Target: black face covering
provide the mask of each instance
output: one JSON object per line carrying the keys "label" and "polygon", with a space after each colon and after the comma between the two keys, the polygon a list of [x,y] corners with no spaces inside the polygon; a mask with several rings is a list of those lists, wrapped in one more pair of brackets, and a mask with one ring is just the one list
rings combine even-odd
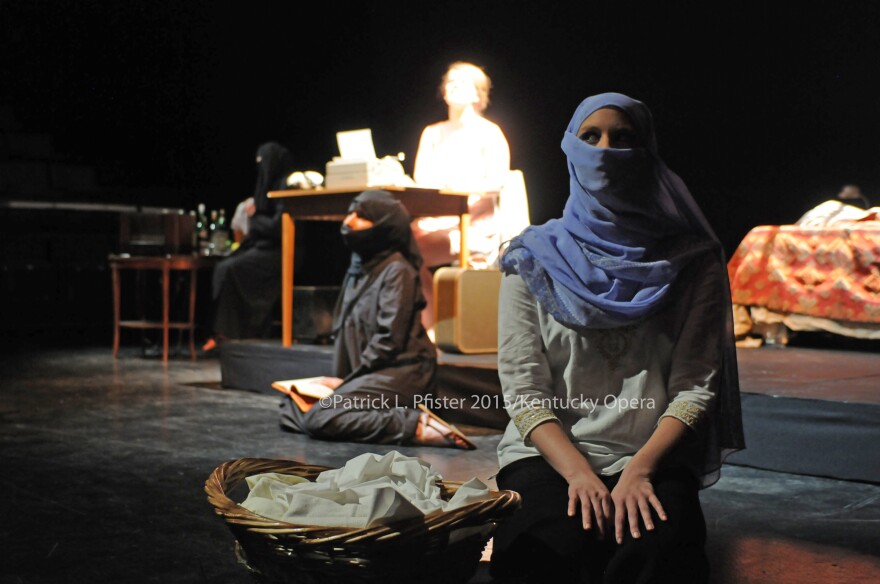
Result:
{"label": "black face covering", "polygon": [[395,199],[386,191],[365,191],[356,197],[349,208],[349,212],[356,212],[359,217],[372,221],[374,226],[363,230],[353,230],[344,224],[341,228],[341,233],[346,244],[352,252],[352,259],[349,273],[354,275],[368,272],[386,258],[395,252],[400,252],[417,271],[422,263],[422,258],[415,244],[410,227],[411,218],[401,203]]}

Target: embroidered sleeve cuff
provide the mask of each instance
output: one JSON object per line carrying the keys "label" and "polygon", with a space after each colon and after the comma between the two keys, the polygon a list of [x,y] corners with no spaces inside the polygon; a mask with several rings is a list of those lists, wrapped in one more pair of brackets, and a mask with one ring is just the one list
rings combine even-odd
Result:
{"label": "embroidered sleeve cuff", "polygon": [[535,427],[544,422],[550,420],[558,420],[553,411],[547,408],[536,408],[532,409],[526,409],[519,412],[514,418],[514,423],[527,446],[530,444],[528,437],[530,433]]}
{"label": "embroidered sleeve cuff", "polygon": [[671,403],[661,417],[669,416],[678,419],[694,430],[698,426],[703,414],[703,409],[690,402],[684,401],[676,401]]}

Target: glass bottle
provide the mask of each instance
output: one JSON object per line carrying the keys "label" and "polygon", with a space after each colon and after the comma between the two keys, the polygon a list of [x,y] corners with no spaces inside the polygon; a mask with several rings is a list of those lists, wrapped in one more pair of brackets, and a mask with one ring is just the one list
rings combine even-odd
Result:
{"label": "glass bottle", "polygon": [[228,249],[231,243],[230,238],[230,233],[225,214],[225,209],[220,208],[217,223],[217,242],[221,253],[225,253]]}
{"label": "glass bottle", "polygon": [[198,208],[196,227],[199,254],[208,255],[209,251],[208,246],[208,220],[206,214],[206,207],[204,203],[199,203]]}
{"label": "glass bottle", "polygon": [[210,215],[210,220],[208,228],[209,235],[208,240],[209,256],[219,252],[220,250],[216,248],[216,238],[217,228],[218,212],[215,210],[211,210]]}
{"label": "glass bottle", "polygon": [[193,228],[191,236],[191,251],[198,251],[198,221],[197,214],[195,210],[190,210],[189,213],[192,222]]}

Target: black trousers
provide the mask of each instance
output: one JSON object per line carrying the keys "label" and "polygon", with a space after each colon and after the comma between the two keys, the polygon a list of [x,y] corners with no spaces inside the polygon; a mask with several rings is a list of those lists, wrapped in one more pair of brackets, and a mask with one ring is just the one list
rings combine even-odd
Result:
{"label": "black trousers", "polygon": [[[682,584],[708,582],[709,568],[704,549],[706,529],[698,495],[698,483],[691,473],[683,469],[668,469],[659,471],[652,482],[656,494],[667,514],[667,521],[661,521],[653,511],[655,530],[649,532],[641,526],[641,539],[634,539],[626,527],[623,544],[614,542],[613,525],[606,528],[605,540],[598,539],[596,528],[584,531],[579,513],[573,517],[567,516],[568,483],[540,456],[520,460],[503,467],[497,477],[498,488],[520,492],[523,506],[498,527],[494,540],[491,573],[500,582],[643,584],[671,583]],[[620,474],[601,478],[610,491],[620,479]]]}

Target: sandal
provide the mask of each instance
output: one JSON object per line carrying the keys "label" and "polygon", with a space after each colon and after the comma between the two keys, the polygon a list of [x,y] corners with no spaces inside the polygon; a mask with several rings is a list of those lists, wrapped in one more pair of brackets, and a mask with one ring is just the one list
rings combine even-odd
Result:
{"label": "sandal", "polygon": [[[423,412],[420,417],[416,440],[418,443],[449,447],[467,450],[474,450],[478,447],[468,437],[453,425],[448,423],[421,404],[416,405]],[[439,433],[444,442],[439,444],[434,442],[423,442],[421,436],[421,429],[424,427],[429,427]]]}

